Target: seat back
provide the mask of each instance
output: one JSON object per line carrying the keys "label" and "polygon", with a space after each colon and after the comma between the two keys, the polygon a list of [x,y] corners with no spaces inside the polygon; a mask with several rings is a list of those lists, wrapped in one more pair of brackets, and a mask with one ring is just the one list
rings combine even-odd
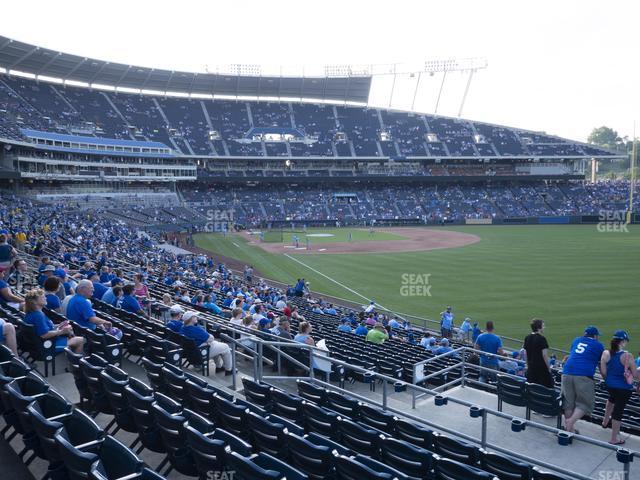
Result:
{"label": "seat back", "polygon": [[555,416],[561,414],[561,395],[553,388],[549,388],[536,384],[526,383],[526,401],[527,408],[535,412],[545,415],[551,415]]}
{"label": "seat back", "polygon": [[302,420],[303,416],[302,404],[303,402],[302,398],[295,396],[279,390],[271,390],[272,411],[278,415],[297,422]]}
{"label": "seat back", "polygon": [[355,399],[334,391],[328,391],[327,394],[326,407],[339,413],[341,416],[349,418],[357,421],[359,413],[359,402]]}
{"label": "seat back", "polygon": [[287,453],[287,448],[284,425],[272,422],[252,412],[246,412],[246,419],[251,440],[254,447],[257,451],[262,451],[278,457],[285,457]]}
{"label": "seat back", "polygon": [[238,480],[279,480],[285,478],[283,474],[277,471],[262,468],[253,460],[257,458],[257,455],[246,457],[233,451],[228,451],[225,456],[226,463],[229,470],[234,471],[234,478]]}
{"label": "seat back", "polygon": [[268,410],[271,410],[271,387],[262,383],[257,382],[245,377],[242,381],[244,388],[244,395],[247,400]]}
{"label": "seat back", "polygon": [[393,480],[394,477],[391,474],[382,472],[378,472],[366,465],[352,458],[340,454],[335,460],[336,476],[337,480]]}
{"label": "seat back", "polygon": [[99,453],[99,459],[91,465],[90,478],[98,480],[106,480],[117,479],[129,476],[141,474],[144,464],[131,450],[112,436],[106,436]]}
{"label": "seat back", "polygon": [[479,449],[473,445],[450,437],[439,433],[433,433],[433,438],[434,452],[444,457],[469,465],[477,465],[479,458]]}
{"label": "seat back", "polygon": [[428,478],[433,468],[433,453],[404,441],[386,437],[381,440],[381,461],[385,464],[390,466],[402,472],[407,475],[418,478]]}
{"label": "seat back", "polygon": [[504,402],[511,405],[518,406],[526,406],[526,383],[524,379],[521,380],[510,376],[498,374],[497,377],[497,391],[499,402]]}
{"label": "seat back", "polygon": [[338,420],[339,416],[337,413],[327,409],[305,401],[303,404],[304,420],[305,427],[308,432],[315,432],[337,440],[339,436],[338,431]]}
{"label": "seat back", "polygon": [[350,420],[341,418],[339,423],[340,441],[344,445],[355,452],[375,458],[379,457],[379,446],[380,438],[378,432]]}
{"label": "seat back", "polygon": [[246,406],[238,405],[217,395],[214,395],[215,417],[216,422],[224,429],[234,434],[242,436],[246,433],[247,425],[245,420],[246,418]]}
{"label": "seat back", "polygon": [[327,396],[327,392],[324,388],[315,385],[307,381],[301,380],[296,381],[297,386],[298,394],[301,398],[314,403],[319,406],[325,404]]}
{"label": "seat back", "polygon": [[302,437],[290,433],[286,435],[289,448],[289,460],[294,467],[308,475],[312,479],[322,479],[330,476],[334,466],[332,450],[329,446],[317,445]]}
{"label": "seat back", "polygon": [[205,434],[187,422],[185,429],[186,444],[190,449],[196,469],[200,475],[206,477],[209,472],[223,470],[225,463],[225,449],[226,445],[224,440],[211,438],[210,436]]}
{"label": "seat back", "polygon": [[502,480],[529,480],[532,475],[532,465],[497,453],[484,451],[481,450],[480,464],[482,469],[493,474],[498,476]]}
{"label": "seat back", "polygon": [[391,435],[395,434],[395,429],[396,417],[392,414],[375,407],[361,403],[359,406],[360,422],[361,423],[377,429]]}
{"label": "seat back", "polygon": [[437,480],[499,480],[497,477],[490,473],[481,470],[475,467],[471,466],[446,458],[434,457],[435,462],[434,469],[435,474],[434,478]]}
{"label": "seat back", "polygon": [[433,450],[433,431],[417,424],[400,419],[396,419],[395,426],[396,433],[395,434],[395,438],[406,441],[410,443],[426,450]]}

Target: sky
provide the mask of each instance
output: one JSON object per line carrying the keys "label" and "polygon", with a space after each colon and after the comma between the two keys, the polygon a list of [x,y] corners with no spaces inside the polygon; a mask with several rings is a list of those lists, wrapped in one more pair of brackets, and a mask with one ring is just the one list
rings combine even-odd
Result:
{"label": "sky", "polygon": [[[637,0],[515,0],[379,1],[375,0],[271,1],[238,0],[124,1],[24,1],[2,4],[1,35],[40,46],[98,59],[150,67],[203,72],[218,65],[241,64],[282,65],[285,69],[342,64],[390,64],[454,58],[486,57],[489,68],[475,72],[461,116],[465,118],[540,131],[584,141],[593,128],[604,125],[614,128],[622,136],[632,136],[634,119],[640,136],[640,37],[637,32],[640,4]],[[457,116],[467,78],[459,72],[447,76],[438,114]],[[422,77],[415,109],[433,114],[441,77]],[[399,78],[394,88],[392,108],[409,108],[415,88],[415,78]],[[372,105],[389,106],[391,77],[376,77],[370,99]]]}

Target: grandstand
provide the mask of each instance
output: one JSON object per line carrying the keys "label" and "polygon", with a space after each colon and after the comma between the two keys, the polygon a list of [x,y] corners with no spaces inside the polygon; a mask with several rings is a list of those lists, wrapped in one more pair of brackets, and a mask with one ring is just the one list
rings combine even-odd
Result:
{"label": "grandstand", "polygon": [[[388,326],[392,337],[381,345],[336,329],[345,320],[358,323],[354,305],[335,303],[335,313],[317,312],[320,299],[251,277],[217,257],[179,248],[173,233],[189,234],[210,229],[212,209],[233,213],[231,229],[361,225],[585,224],[602,222],[601,212],[628,212],[629,181],[585,182],[585,176],[597,161],[625,157],[618,152],[546,134],[458,118],[367,107],[371,77],[281,78],[196,74],[126,66],[73,56],[0,37],[0,226],[27,265],[10,269],[0,287],[22,295],[42,282],[50,262],[62,283],[62,301],[86,278],[106,289],[141,276],[147,288],[135,312],[95,295],[90,299],[97,318],[116,328],[104,330],[72,320],[73,333],[85,341],[82,354],[41,336],[26,318],[22,302],[0,298],[0,319],[17,330],[17,353],[0,344],[0,407],[5,422],[0,443],[18,453],[16,477],[119,479],[365,479],[536,480],[608,478],[640,478],[632,462],[640,448],[640,403],[633,398],[623,417],[625,448],[598,439],[607,396],[602,378],[596,378],[596,409],[581,425],[582,435],[562,430],[561,369],[553,368],[554,389],[525,383],[512,356],[501,357],[501,373],[490,382],[479,381],[484,371],[471,344],[457,337],[446,354],[437,354],[416,342],[423,335],[440,333],[409,325]],[[198,312],[202,325],[231,359],[231,368],[221,367],[212,348],[166,326],[172,305]],[[286,315],[291,331],[255,329],[232,320],[232,298],[244,297],[248,310],[262,304],[268,325]],[[290,340],[307,320],[325,348]],[[52,325],[66,324],[68,311],[43,308]],[[629,212],[637,224],[639,194]]]}

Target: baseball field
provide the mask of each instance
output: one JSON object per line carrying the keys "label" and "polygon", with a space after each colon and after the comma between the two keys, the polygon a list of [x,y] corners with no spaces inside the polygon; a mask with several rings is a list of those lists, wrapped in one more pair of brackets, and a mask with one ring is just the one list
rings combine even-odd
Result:
{"label": "baseball field", "polygon": [[[488,320],[493,320],[498,334],[519,338],[528,334],[530,318],[539,317],[546,321],[545,334],[554,348],[567,349],[572,339],[590,324],[598,325],[606,341],[615,329],[624,328],[630,333],[632,350],[640,344],[640,226],[628,226],[628,232],[602,232],[594,225],[574,225],[552,226],[533,225],[529,226],[476,226],[417,228],[335,229],[310,229],[305,232],[284,233],[282,242],[272,243],[261,242],[258,232],[228,235],[198,234],[194,240],[198,247],[251,265],[265,277],[285,283],[292,283],[302,276],[308,281],[313,292],[365,304],[371,299],[389,311],[437,320],[445,305],[452,304],[457,326],[467,315],[482,326]],[[297,249],[292,238],[293,234],[298,237]]]}

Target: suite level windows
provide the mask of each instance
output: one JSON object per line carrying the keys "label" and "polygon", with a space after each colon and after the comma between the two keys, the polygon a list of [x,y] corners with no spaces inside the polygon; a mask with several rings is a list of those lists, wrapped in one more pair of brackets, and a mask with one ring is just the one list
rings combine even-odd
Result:
{"label": "suite level windows", "polygon": [[484,144],[488,143],[484,135],[479,134],[475,134],[477,135],[474,135],[474,140],[476,144]]}
{"label": "suite level windows", "polygon": [[433,133],[426,133],[425,136],[426,141],[430,143],[436,143],[440,142],[440,141],[437,134]]}
{"label": "suite level windows", "polygon": [[346,142],[347,140],[347,136],[345,132],[336,132],[334,135],[334,141],[339,142]]}
{"label": "suite level windows", "polygon": [[218,130],[210,130],[208,133],[208,137],[210,141],[221,140],[222,138]]}

